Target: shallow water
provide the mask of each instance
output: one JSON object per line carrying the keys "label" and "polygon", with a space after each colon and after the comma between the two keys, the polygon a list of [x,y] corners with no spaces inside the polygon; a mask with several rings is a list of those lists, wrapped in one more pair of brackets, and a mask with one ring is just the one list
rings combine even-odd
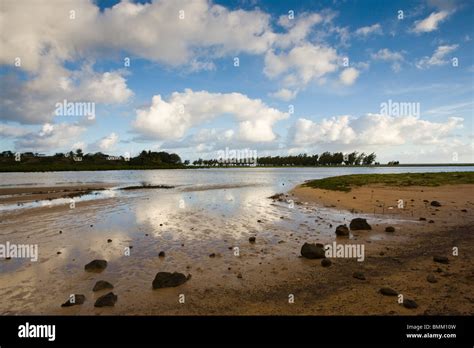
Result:
{"label": "shallow water", "polygon": [[[245,192],[260,193],[260,198],[279,192],[285,192],[297,185],[307,180],[340,175],[361,174],[420,172],[465,171],[474,171],[474,167],[394,167],[352,168],[242,168],[208,169],[168,170],[151,170],[76,172],[28,173],[0,173],[0,187],[5,188],[13,187],[74,185],[88,183],[114,185],[112,190],[97,191],[91,194],[75,198],[76,202],[86,200],[108,198],[120,195],[131,196],[137,195],[137,191],[124,192],[116,188],[143,184],[175,186],[175,189],[165,190],[175,193],[175,197],[181,197],[177,201],[181,206],[186,192],[192,192],[214,190],[210,197],[215,199],[215,193],[219,191],[226,192],[224,196],[220,195],[219,200],[228,203],[224,205],[218,204],[207,208],[231,210],[249,202],[239,198],[246,196]],[[42,201],[19,205],[0,204],[0,212],[20,209],[71,203],[69,199],[58,199],[50,201]],[[204,201],[194,201],[189,204],[205,204],[208,199],[205,195],[196,198],[204,197]]]}
{"label": "shallow water", "polygon": [[31,186],[43,186],[66,185],[84,183],[115,183],[119,185],[131,185],[143,182],[154,184],[161,184],[177,186],[229,184],[227,185],[250,184],[270,185],[282,188],[298,184],[305,180],[341,175],[363,174],[421,172],[474,171],[474,166],[448,167],[376,167],[324,168],[320,167],[314,168],[230,168],[202,169],[168,170],[151,170],[72,172],[24,173],[0,173],[0,187]]}
{"label": "shallow water", "polygon": [[[112,184],[115,188],[86,195],[76,199],[76,209],[69,209],[69,199],[51,200],[45,208],[44,202],[25,203],[21,206],[11,204],[0,207],[0,243],[33,243],[39,245],[39,259],[37,263],[26,259],[0,260],[0,297],[4,298],[0,307],[0,313],[51,313],[57,310],[59,298],[42,301],[46,294],[53,293],[63,299],[75,291],[91,292],[89,287],[94,278],[84,274],[83,265],[95,258],[108,259],[107,278],[117,284],[117,291],[125,293],[147,289],[155,271],[182,271],[199,268],[204,269],[197,274],[205,281],[213,282],[228,275],[227,266],[236,268],[239,263],[232,255],[232,248],[238,246],[251,258],[261,263],[267,257],[297,257],[302,243],[306,241],[327,243],[335,240],[334,229],[339,224],[348,223],[355,215],[349,212],[302,203],[278,202],[266,198],[276,193],[285,192],[306,180],[336,175],[358,173],[389,173],[443,171],[473,171],[473,167],[433,167],[401,168],[279,168],[166,170],[93,172],[24,173],[2,173],[0,177],[2,187],[71,185],[82,183],[97,183]],[[388,213],[384,215],[369,215],[371,224],[395,224],[404,223]],[[143,182],[154,185],[173,185],[174,189],[119,190],[120,187],[138,185]],[[394,239],[398,236],[382,236],[376,233],[369,236],[352,236],[354,240]],[[222,270],[213,269],[210,253],[216,253],[222,261]],[[257,236],[257,245],[253,248],[248,241],[249,236]],[[124,256],[124,250],[131,245],[132,257]],[[158,251],[166,251],[166,259],[158,258]],[[206,269],[212,270],[214,279],[206,273]],[[81,311],[88,314],[91,309],[84,307]],[[16,271],[15,281],[11,276]]]}

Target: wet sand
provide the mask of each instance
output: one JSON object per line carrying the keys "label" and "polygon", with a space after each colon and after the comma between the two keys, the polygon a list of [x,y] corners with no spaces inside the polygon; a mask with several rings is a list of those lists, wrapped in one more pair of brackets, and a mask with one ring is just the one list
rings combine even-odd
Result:
{"label": "wet sand", "polygon": [[[367,314],[386,315],[453,314],[474,315],[474,233],[474,208],[471,186],[434,188],[405,188],[363,187],[347,193],[321,191],[314,189],[297,188],[287,194],[296,204],[266,198],[273,193],[252,188],[242,191],[232,190],[184,192],[142,190],[139,194],[77,203],[75,210],[65,206],[21,210],[0,214],[1,242],[38,243],[40,250],[40,262],[14,259],[0,261],[0,314],[27,314],[168,315],[346,315]],[[321,260],[311,260],[300,257],[301,246],[306,242],[330,243],[335,240],[339,243],[364,243],[365,259],[363,263],[352,259],[333,258],[331,267],[321,267]],[[179,272],[193,275],[186,283],[178,287],[153,290],[151,285],[156,272]],[[94,308],[94,301],[109,290],[93,292],[92,288],[97,280],[106,280],[113,284],[118,300],[114,307]],[[352,231],[350,238],[336,238],[334,232],[336,226],[359,216],[365,217],[372,226],[372,231]],[[408,309],[399,304],[396,297],[383,296],[377,290],[389,286],[418,304],[418,308]],[[84,272],[84,265],[94,259],[106,259],[109,266],[101,273]],[[86,295],[84,304],[65,308],[59,307],[73,293]],[[433,262],[433,255],[448,256],[449,264]],[[433,207],[422,200],[439,200],[441,207]],[[354,279],[354,271],[364,272],[366,280]],[[243,203],[233,210],[225,210],[222,206],[232,206],[236,200]],[[402,210],[397,208],[399,198],[407,202]],[[388,225],[395,227],[395,233],[383,232]],[[438,281],[432,284],[425,279],[431,274]],[[124,256],[124,249],[131,246],[131,256]],[[459,248],[459,256],[452,256],[452,247]],[[165,251],[165,257],[158,257],[159,251]],[[256,243],[249,242],[249,237],[256,237]],[[239,247],[239,256],[235,255],[235,247]]]}
{"label": "wet sand", "polygon": [[72,198],[88,194],[94,191],[100,191],[113,186],[112,185],[96,184],[90,184],[51,186],[37,186],[15,187],[6,187],[0,188],[0,204],[17,203],[21,203],[44,200],[49,200],[61,198]]}

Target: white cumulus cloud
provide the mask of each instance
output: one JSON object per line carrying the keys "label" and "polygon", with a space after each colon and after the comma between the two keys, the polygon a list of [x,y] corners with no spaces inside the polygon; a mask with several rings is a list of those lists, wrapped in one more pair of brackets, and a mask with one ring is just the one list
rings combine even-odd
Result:
{"label": "white cumulus cloud", "polygon": [[269,51],[265,57],[265,67],[264,72],[268,77],[273,78],[283,75],[287,77],[292,75],[296,77],[291,80],[287,78],[290,84],[306,84],[336,70],[337,70],[337,61],[338,57],[335,49],[322,45],[313,45],[308,43],[301,46],[294,47],[287,53],[276,53]]}
{"label": "white cumulus cloud", "polygon": [[357,36],[366,37],[370,35],[381,34],[382,34],[382,29],[380,24],[378,23],[377,23],[370,26],[367,26],[359,28],[355,31],[355,35]]}
{"label": "white cumulus cloud", "polygon": [[109,135],[101,139],[98,144],[100,149],[103,151],[108,151],[113,150],[119,139],[118,135],[114,132]]}
{"label": "white cumulus cloud", "polygon": [[340,82],[343,84],[348,86],[354,84],[359,75],[360,74],[358,70],[352,67],[351,67],[343,70],[340,75]]}
{"label": "white cumulus cloud", "polygon": [[456,44],[452,45],[442,45],[438,47],[435,51],[432,56],[426,56],[417,61],[416,64],[417,68],[421,69],[425,69],[434,66],[439,66],[444,65],[449,63],[449,59],[445,56],[457,49],[459,45]]}
{"label": "white cumulus cloud", "polygon": [[404,57],[403,52],[392,51],[386,48],[383,48],[376,52],[371,54],[371,58],[375,60],[391,62],[391,67],[393,71],[397,72],[401,70],[401,65],[403,61],[404,63],[405,58]]}
{"label": "white cumulus cloud", "polygon": [[[277,39],[270,26],[270,16],[259,10],[232,10],[205,0],[155,1],[143,4],[124,0],[102,12],[93,0],[77,1],[73,0],[53,1],[42,0],[30,1],[5,0],[0,7],[0,17],[2,29],[0,33],[0,64],[11,66],[18,62],[17,69],[27,74],[27,79],[21,79],[16,76],[2,76],[0,82],[4,87],[1,92],[2,119],[29,124],[40,124],[52,121],[52,112],[54,104],[65,99],[69,101],[85,101],[109,104],[125,102],[133,93],[127,86],[123,71],[109,71],[98,73],[93,70],[93,61],[106,59],[119,53],[142,58],[172,66],[186,66],[189,71],[215,69],[214,63],[210,59],[238,53],[263,54]],[[73,70],[65,66],[67,62],[77,63],[80,68]]]}
{"label": "white cumulus cloud", "polygon": [[288,101],[294,99],[297,93],[297,91],[293,91],[289,89],[285,88],[283,88],[273,93],[270,93],[270,96],[284,101]]}
{"label": "white cumulus cloud", "polygon": [[350,144],[363,146],[370,145],[436,144],[444,144],[456,129],[462,128],[464,119],[456,117],[450,117],[444,122],[433,122],[412,116],[394,116],[375,114],[368,114],[360,117],[340,116],[322,120],[318,122],[302,118],[296,121],[291,133],[293,143],[297,146],[303,146],[319,144],[335,144],[339,145]]}
{"label": "white cumulus cloud", "polygon": [[133,124],[135,131],[148,138],[157,139],[178,139],[183,137],[189,129],[223,115],[231,115],[239,125],[239,138],[246,141],[261,142],[273,141],[276,137],[273,128],[275,122],[287,118],[288,114],[268,106],[259,99],[252,99],[240,93],[211,93],[207,91],[194,91],[187,89],[182,93],[174,92],[168,100],[164,100],[159,94],[154,96],[150,107],[137,110],[136,118]]}
{"label": "white cumulus cloud", "polygon": [[58,124],[44,124],[39,132],[30,132],[17,137],[14,143],[16,149],[23,151],[32,151],[36,152],[49,151],[53,152],[68,151],[74,150],[73,145],[86,129],[85,127],[75,124],[62,123]]}
{"label": "white cumulus cloud", "polygon": [[422,20],[416,21],[412,30],[413,32],[418,33],[424,33],[433,31],[438,29],[439,24],[447,18],[450,14],[448,11],[438,11],[440,12],[435,12],[431,13],[428,17]]}

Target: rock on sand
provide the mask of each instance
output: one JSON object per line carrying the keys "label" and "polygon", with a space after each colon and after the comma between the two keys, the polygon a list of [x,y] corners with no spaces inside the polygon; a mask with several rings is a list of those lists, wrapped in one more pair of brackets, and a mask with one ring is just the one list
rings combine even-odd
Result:
{"label": "rock on sand", "polygon": [[91,272],[102,272],[107,266],[107,261],[105,260],[94,260],[84,266],[85,270]]}
{"label": "rock on sand", "polygon": [[325,252],[323,244],[318,244],[320,243],[314,244],[304,243],[304,244],[301,249],[301,255],[306,258],[311,259],[316,259],[325,258]]}
{"label": "rock on sand", "polygon": [[171,273],[169,272],[161,272],[157,273],[152,283],[153,289],[165,288],[170,287],[176,287],[183,284],[189,279],[190,279],[190,274],[186,277],[184,274],[176,272]]}
{"label": "rock on sand", "polygon": [[366,219],[362,218],[354,218],[350,223],[350,229],[353,230],[370,230],[372,229],[370,225],[368,224]]}

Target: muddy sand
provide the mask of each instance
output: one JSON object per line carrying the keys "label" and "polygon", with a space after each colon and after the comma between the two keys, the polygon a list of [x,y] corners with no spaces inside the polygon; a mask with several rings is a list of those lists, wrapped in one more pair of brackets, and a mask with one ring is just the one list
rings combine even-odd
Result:
{"label": "muddy sand", "polygon": [[[40,262],[27,262],[13,259],[0,261],[0,312],[4,315],[20,314],[101,315],[395,315],[474,314],[474,186],[460,185],[431,188],[421,187],[400,188],[377,186],[356,188],[349,193],[297,187],[279,200],[262,197],[262,210],[232,219],[195,209],[177,212],[175,208],[166,213],[165,206],[172,196],[164,191],[156,202],[150,192],[138,197],[120,197],[78,203],[73,211],[66,206],[22,210],[0,214],[1,242],[38,243],[40,250]],[[364,262],[351,258],[331,258],[331,265],[323,268],[321,260],[301,257],[301,247],[305,242],[330,244],[334,241],[341,244],[363,244],[365,248]],[[192,276],[180,286],[153,290],[152,283],[157,272],[176,272]],[[348,237],[336,237],[334,232],[338,224],[348,224],[355,217],[364,217],[371,226],[372,230],[352,231]],[[161,210],[150,217],[152,224],[130,225],[125,218],[133,212],[139,217],[149,207]],[[416,308],[407,308],[398,302],[399,296],[384,296],[379,289],[388,287],[417,304]],[[111,307],[94,307],[95,300],[111,291],[117,296],[117,302]],[[95,259],[108,260],[107,268],[99,273],[84,271],[84,265]],[[83,304],[67,307],[61,307],[72,293],[86,296]],[[115,288],[93,292],[93,287],[99,279],[110,282]],[[90,188],[70,187],[62,191],[54,188],[55,194],[61,195]],[[384,232],[388,226],[394,227],[395,232]],[[123,251],[130,247],[131,255],[125,256]],[[111,211],[115,214],[111,220],[106,220]],[[126,234],[120,232],[120,226],[127,228]]]}
{"label": "muddy sand", "polygon": [[95,191],[100,191],[110,187],[112,185],[96,184],[85,184],[79,185],[46,186],[7,187],[0,187],[0,204],[16,203],[21,204],[27,202],[56,199],[61,198],[72,198],[88,194]]}

